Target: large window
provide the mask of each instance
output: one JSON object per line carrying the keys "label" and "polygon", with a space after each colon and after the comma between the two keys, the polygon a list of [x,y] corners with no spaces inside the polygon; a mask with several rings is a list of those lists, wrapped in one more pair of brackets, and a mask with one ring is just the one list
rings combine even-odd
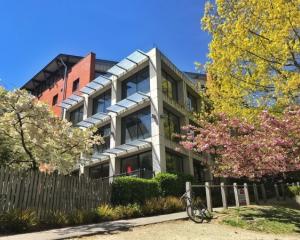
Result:
{"label": "large window", "polygon": [[188,92],[187,95],[187,106],[189,111],[197,111],[197,98],[193,95]]}
{"label": "large window", "polygon": [[178,101],[178,92],[177,81],[172,78],[167,72],[163,71],[162,71],[162,92],[168,97],[177,101]]}
{"label": "large window", "polygon": [[194,176],[194,177],[197,181],[198,182],[204,182],[205,180],[205,171],[204,173],[205,168],[201,162],[202,161],[199,161],[195,159],[193,159]]}
{"label": "large window", "polygon": [[78,90],[79,88],[79,78],[77,79],[74,81],[73,80],[72,87],[72,92],[74,92]]}
{"label": "large window", "polygon": [[173,134],[176,133],[180,133],[180,118],[171,112],[166,109],[164,109],[164,129],[165,137],[171,140],[173,139]]}
{"label": "large window", "polygon": [[122,99],[126,98],[131,95],[139,91],[141,92],[148,93],[150,89],[149,71],[149,67],[147,67],[127,79],[122,82]]}
{"label": "large window", "polygon": [[123,144],[126,143],[130,142],[137,139],[143,139],[147,138],[151,136],[151,122],[150,111],[150,107],[147,107],[123,118],[122,119],[121,130],[122,128],[122,136],[121,140]]}
{"label": "large window", "polygon": [[107,109],[110,105],[111,107],[111,90],[109,90],[105,92],[93,99],[93,113],[91,114],[101,113],[99,112],[106,113],[107,111]]}
{"label": "large window", "polygon": [[96,166],[90,168],[89,170],[89,174],[90,178],[97,179],[102,178],[109,177],[109,163],[102,163],[104,164],[100,164]]}
{"label": "large window", "polygon": [[135,170],[144,169],[152,172],[152,152],[150,151],[148,152],[146,152],[136,155],[120,159],[121,167],[120,166],[121,172],[121,173],[125,173],[129,174]]}
{"label": "large window", "polygon": [[107,125],[98,129],[99,130],[95,133],[98,135],[102,136],[104,142],[101,144],[94,145],[94,153],[97,154],[102,153],[106,150],[110,148],[110,137],[111,131],[110,124]]}
{"label": "large window", "polygon": [[166,166],[167,172],[178,173],[183,172],[183,157],[180,156],[171,152],[167,151],[166,152]]}
{"label": "large window", "polygon": [[70,112],[70,123],[71,121],[73,125],[75,125],[79,122],[83,120],[83,106],[80,107]]}

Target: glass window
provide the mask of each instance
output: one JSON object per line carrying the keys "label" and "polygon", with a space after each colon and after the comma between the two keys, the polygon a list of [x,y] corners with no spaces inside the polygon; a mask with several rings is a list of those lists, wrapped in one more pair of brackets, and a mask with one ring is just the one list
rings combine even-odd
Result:
{"label": "glass window", "polygon": [[79,88],[79,78],[74,81],[73,82],[72,88],[72,92],[74,92],[78,90]]}
{"label": "glass window", "polygon": [[150,107],[148,107],[122,118],[121,128],[122,130],[122,144],[130,142],[137,139],[143,139],[147,138],[151,136],[151,122],[150,111]]}
{"label": "glass window", "polygon": [[177,101],[178,99],[178,92],[177,81],[168,74],[167,72],[163,71],[162,72],[162,92],[168,97]]}
{"label": "glass window", "polygon": [[98,96],[93,99],[93,110],[92,114],[94,115],[94,114],[102,112],[102,113],[106,113],[109,106],[111,106],[111,90],[109,90],[105,92]]}
{"label": "glass window", "polygon": [[109,177],[109,163],[102,163],[104,164],[100,164],[96,166],[92,167],[89,168],[89,174],[90,178],[97,179],[102,178]]}
{"label": "glass window", "polygon": [[193,95],[188,92],[187,95],[187,106],[189,111],[197,111],[197,98]]}
{"label": "glass window", "polygon": [[94,145],[94,153],[97,154],[102,153],[106,150],[110,148],[110,139],[111,131],[110,124],[107,125],[98,129],[99,130],[95,133],[98,135],[102,136],[104,143],[98,145]]}
{"label": "glass window", "polygon": [[141,92],[148,93],[150,89],[149,71],[149,67],[147,67],[127,79],[122,82],[122,99],[126,98],[131,95],[139,91]]}
{"label": "glass window", "polygon": [[205,175],[204,171],[205,167],[202,165],[201,161],[199,161],[195,159],[193,159],[194,176],[198,183],[199,182],[204,182],[205,180]]}
{"label": "glass window", "polygon": [[165,137],[171,140],[173,139],[172,135],[174,134],[172,133],[180,133],[180,118],[171,112],[166,109],[164,109],[164,129]]}
{"label": "glass window", "polygon": [[58,94],[57,94],[53,97],[52,102],[52,106],[56,105],[58,101]]}
{"label": "glass window", "polygon": [[152,171],[152,152],[150,151],[139,154],[121,159],[121,173],[130,173],[136,170],[143,169],[147,170]]}
{"label": "glass window", "polygon": [[80,107],[70,112],[70,123],[71,121],[73,125],[75,125],[79,122],[83,120],[83,106]]}
{"label": "glass window", "polygon": [[167,172],[169,172],[178,173],[183,172],[183,157],[180,156],[176,154],[172,153],[168,151],[166,151],[166,164]]}

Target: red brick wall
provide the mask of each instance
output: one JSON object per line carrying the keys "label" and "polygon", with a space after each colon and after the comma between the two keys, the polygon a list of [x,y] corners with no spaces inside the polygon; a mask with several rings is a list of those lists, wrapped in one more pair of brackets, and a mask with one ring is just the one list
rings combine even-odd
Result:
{"label": "red brick wall", "polygon": [[[72,95],[72,91],[73,81],[79,78],[79,90],[92,80],[94,79],[95,69],[95,54],[90,52],[86,57],[82,59],[70,69],[68,69],[67,79],[66,94],[66,98]],[[49,104],[52,108],[56,116],[60,116],[61,112],[61,108],[57,105],[63,101],[63,87],[64,83],[63,78],[56,81],[53,87],[48,89],[43,92],[39,98],[39,100]],[[58,102],[56,106],[52,107],[52,103],[53,97],[58,93]]]}

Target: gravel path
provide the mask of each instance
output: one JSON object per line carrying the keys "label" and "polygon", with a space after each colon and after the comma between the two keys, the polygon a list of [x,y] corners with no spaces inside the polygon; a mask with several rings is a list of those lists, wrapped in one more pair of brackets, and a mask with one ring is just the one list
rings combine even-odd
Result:
{"label": "gravel path", "polygon": [[[137,239],[150,240],[193,240],[197,239],[202,240],[300,240],[300,234],[286,235],[280,235],[266,234],[257,232],[249,231],[228,226],[212,223],[196,224],[190,221],[173,221],[169,222],[138,227],[133,228],[127,231],[120,231],[103,234],[87,237],[80,238],[80,240],[131,240]],[[79,240],[77,237],[76,240]]]}

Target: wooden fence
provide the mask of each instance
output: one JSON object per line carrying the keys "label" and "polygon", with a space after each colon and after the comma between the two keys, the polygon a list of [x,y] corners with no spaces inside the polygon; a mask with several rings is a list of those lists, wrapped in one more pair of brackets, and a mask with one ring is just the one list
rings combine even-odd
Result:
{"label": "wooden fence", "polygon": [[46,215],[50,212],[58,211],[65,212],[70,212],[81,209],[89,210],[109,201],[111,188],[108,179],[103,180],[99,179],[96,180],[83,177],[68,176],[56,174],[48,174],[37,171],[17,171],[2,167],[0,167],[0,214],[15,209],[25,210],[26,209],[34,209],[40,218]]}
{"label": "wooden fence", "polygon": [[[250,203],[254,203],[258,204],[261,202],[267,202],[268,199],[285,200],[287,196],[287,186],[300,186],[300,182],[292,183],[277,183],[273,185],[270,185],[266,188],[265,184],[262,183],[258,184],[255,183],[249,184],[246,183],[238,185],[236,182],[231,185],[227,185],[223,183],[219,185],[214,185],[207,182],[203,185],[193,185],[189,182],[186,182],[186,191],[189,198],[200,196],[200,197],[205,196],[207,208],[210,211],[212,211],[213,207],[219,207],[221,206],[226,209],[229,205],[239,207],[242,205],[250,205]],[[215,199],[220,199],[219,206]],[[197,190],[199,190],[197,195]],[[186,202],[189,204],[189,201]]]}

